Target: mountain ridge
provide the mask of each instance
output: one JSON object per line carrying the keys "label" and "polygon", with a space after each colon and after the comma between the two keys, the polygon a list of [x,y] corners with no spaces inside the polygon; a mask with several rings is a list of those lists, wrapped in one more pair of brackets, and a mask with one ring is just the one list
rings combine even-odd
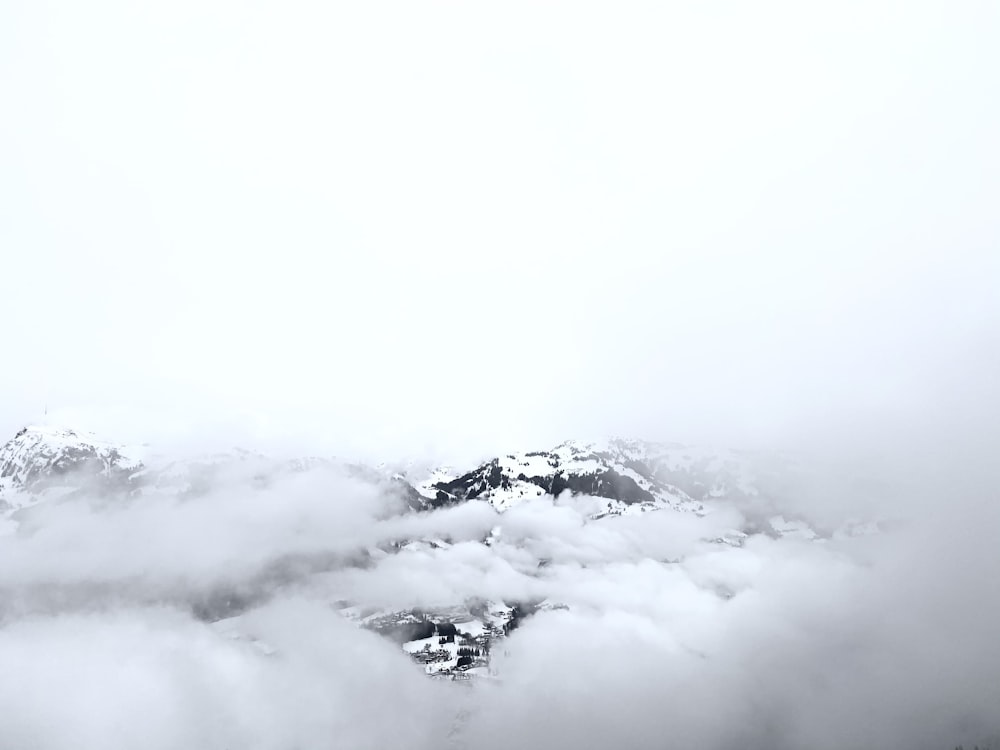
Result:
{"label": "mountain ridge", "polygon": [[[388,465],[375,467],[316,456],[279,460],[242,448],[187,459],[159,456],[147,446],[122,446],[77,429],[36,424],[22,429],[0,448],[0,530],[16,533],[21,517],[39,503],[71,501],[90,492],[112,500],[120,496],[134,502],[149,493],[193,500],[219,487],[243,486],[261,490],[282,477],[330,468],[393,495],[400,501],[394,513],[428,513],[465,503],[484,503],[498,515],[497,525],[480,542],[487,547],[505,544],[501,516],[523,504],[548,498],[555,503],[568,494],[587,523],[615,516],[637,516],[654,512],[704,517],[729,500],[758,510],[759,521],[704,541],[740,548],[753,533],[817,541],[817,534],[807,523],[773,512],[766,474],[749,454],[619,438],[598,442],[565,441],[551,449],[517,452],[495,457],[463,472],[444,468],[392,471]],[[562,608],[558,602],[488,600],[484,598],[423,609],[388,610],[347,601],[334,607],[347,619],[394,640],[430,676],[457,679],[490,675],[489,652],[523,618],[541,610]],[[429,536],[397,540],[386,546],[358,549],[356,554],[323,554],[275,561],[244,584],[205,591],[189,601],[194,616],[241,638],[242,613],[259,605],[282,586],[292,584],[296,576],[322,574],[341,567],[364,566],[387,556],[431,555],[454,546],[448,539]],[[544,576],[550,560],[540,559],[529,575]]]}
{"label": "mountain ridge", "polygon": [[757,510],[764,533],[785,533],[795,521],[773,513],[777,523],[767,522],[779,483],[773,479],[794,469],[794,461],[778,454],[763,454],[773,466],[763,472],[761,456],[744,451],[699,448],[676,443],[661,443],[618,437],[599,442],[565,441],[550,449],[515,452],[488,459],[465,471],[446,468],[390,470],[388,463],[375,466],[314,455],[281,460],[241,448],[190,458],[157,455],[148,445],[124,446],[81,429],[48,425],[25,426],[0,447],[0,510],[6,517],[44,501],[74,496],[87,489],[102,494],[161,491],[190,497],[205,493],[215,483],[237,478],[254,486],[264,486],[280,475],[306,472],[318,468],[331,468],[398,495],[412,512],[428,511],[470,501],[486,502],[499,514],[531,499],[555,498],[564,493],[593,499],[592,518],[667,510],[703,515],[720,499],[737,500]]}

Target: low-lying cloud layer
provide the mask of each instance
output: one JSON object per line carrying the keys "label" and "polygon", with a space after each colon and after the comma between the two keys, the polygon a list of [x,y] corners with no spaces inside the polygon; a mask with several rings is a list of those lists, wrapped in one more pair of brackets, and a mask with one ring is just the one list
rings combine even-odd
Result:
{"label": "low-lying cloud layer", "polygon": [[[533,499],[501,515],[476,501],[430,513],[403,513],[403,501],[325,467],[255,486],[249,477],[228,476],[195,498],[152,493],[122,502],[82,498],[40,505],[27,514],[16,534],[0,538],[0,703],[4,708],[0,746],[44,748],[442,748],[751,748],[755,749],[940,748],[981,741],[1000,727],[1000,651],[995,647],[1000,581],[997,547],[1000,511],[985,473],[954,494],[946,474],[914,468],[906,492],[868,510],[895,518],[881,534],[814,541],[754,535],[740,548],[716,540],[746,522],[742,508],[723,500],[705,517],[667,511],[590,521],[588,498]],[[337,601],[387,609],[445,606],[476,598],[557,604],[526,619],[493,653],[494,678],[467,684],[429,680],[391,640],[358,627],[335,612]],[[451,545],[395,547],[408,539],[447,539]]]}

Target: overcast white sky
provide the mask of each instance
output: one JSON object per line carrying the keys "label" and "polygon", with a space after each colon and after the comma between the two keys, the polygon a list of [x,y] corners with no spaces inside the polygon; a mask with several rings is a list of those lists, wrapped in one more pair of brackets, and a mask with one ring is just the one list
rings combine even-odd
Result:
{"label": "overcast white sky", "polygon": [[652,438],[756,443],[799,434],[816,424],[849,428],[857,414],[886,420],[960,413],[986,424],[996,408],[1000,262],[1000,6],[994,3],[485,3],[36,2],[0,6],[0,313],[4,322],[0,393],[0,427],[6,434],[48,409],[97,429],[144,434],[205,424],[393,451],[541,448],[566,437],[621,433]]}

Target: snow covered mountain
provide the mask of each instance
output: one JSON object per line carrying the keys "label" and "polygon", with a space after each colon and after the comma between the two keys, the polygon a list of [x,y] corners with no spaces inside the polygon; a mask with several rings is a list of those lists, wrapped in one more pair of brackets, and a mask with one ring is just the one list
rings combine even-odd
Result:
{"label": "snow covered mountain", "polygon": [[[718,540],[737,547],[753,532],[810,539],[817,535],[804,522],[775,513],[770,498],[788,465],[772,459],[770,466],[758,456],[731,451],[698,450],[686,446],[617,439],[598,444],[568,441],[549,450],[514,453],[492,459],[464,472],[439,470],[412,476],[326,458],[279,460],[241,449],[180,460],[156,454],[147,447],[127,448],[75,429],[35,425],[22,429],[0,449],[0,520],[11,530],[20,514],[39,502],[70,501],[79,494],[140,499],[149,494],[195,499],[221,487],[263,488],[292,473],[332,470],[359,479],[401,499],[400,509],[420,513],[467,502],[486,502],[500,515],[523,502],[570,493],[591,502],[588,520],[658,511],[704,516],[712,513],[714,503],[741,502],[759,510],[761,521]],[[430,676],[458,678],[489,673],[489,654],[495,643],[535,609],[556,606],[549,603],[477,600],[425,610],[385,610],[343,601],[336,607],[346,618],[396,641]],[[237,638],[241,612],[268,593],[260,591],[256,598],[224,596],[224,605],[196,603],[196,616],[223,626]],[[370,550],[367,555],[396,555],[449,546],[447,541],[429,538],[397,542],[390,549]]]}
{"label": "snow covered mountain", "polygon": [[667,508],[684,512],[705,513],[713,500],[724,498],[741,500],[765,498],[780,486],[776,480],[790,465],[787,459],[728,450],[702,449],[682,445],[615,438],[603,443],[565,442],[550,450],[514,453],[487,461],[471,471],[462,474],[440,471],[414,483],[425,507],[436,508],[474,499],[487,500],[497,511],[504,511],[529,498],[559,495],[564,492],[601,498],[605,503],[595,516],[631,514]]}
{"label": "snow covered mountain", "polygon": [[138,496],[151,491],[194,498],[222,485],[264,487],[281,476],[324,468],[332,469],[377,485],[400,495],[415,509],[422,507],[423,500],[411,485],[369,467],[322,457],[308,457],[280,460],[255,452],[237,448],[227,451],[181,458],[156,453],[148,446],[128,446],[116,443],[79,429],[45,425],[32,425],[23,428],[0,448],[0,514],[9,515],[43,501],[69,497],[84,491],[100,496],[119,494]]}
{"label": "snow covered mountain", "polygon": [[606,501],[605,514],[619,514],[666,508],[697,512],[703,510],[702,505],[677,487],[658,480],[648,466],[627,456],[591,445],[566,442],[548,451],[525,452],[496,458],[465,474],[449,479],[438,479],[418,484],[417,490],[426,498],[429,507],[440,507],[478,498],[487,501],[498,511],[504,511],[526,499],[548,495],[557,496],[564,492],[599,497]]}
{"label": "snow covered mountain", "polygon": [[[438,470],[427,476],[394,473],[324,457],[310,457],[281,461],[238,448],[227,452],[181,459],[155,455],[147,446],[123,446],[78,429],[48,426],[23,427],[0,451],[0,508],[12,510],[85,488],[97,491],[154,489],[194,496],[216,483],[237,479],[265,484],[276,475],[335,466],[356,477],[388,486],[403,494],[412,509],[421,510],[443,507],[474,499],[486,501],[500,513],[527,499],[569,493],[602,498],[604,507],[596,515],[617,515],[664,509],[701,513],[716,499],[765,497],[769,476],[760,472],[761,458],[735,451],[705,450],[682,445],[613,439],[601,444],[567,441],[549,450],[514,453],[491,459],[468,471]],[[788,469],[787,462],[772,474],[776,476]]]}
{"label": "snow covered mountain", "polygon": [[141,450],[98,439],[91,433],[65,428],[45,426],[31,426],[22,429],[0,448],[0,509],[11,512],[47,499],[57,498],[88,489],[100,492],[127,491],[135,488],[137,474],[142,470]]}

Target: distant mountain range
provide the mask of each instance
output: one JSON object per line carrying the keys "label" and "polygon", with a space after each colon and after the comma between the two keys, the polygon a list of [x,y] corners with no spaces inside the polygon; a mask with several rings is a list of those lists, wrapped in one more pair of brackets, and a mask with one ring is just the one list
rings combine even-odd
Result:
{"label": "distant mountain range", "polygon": [[[431,510],[474,500],[485,501],[500,513],[526,500],[569,493],[600,499],[592,518],[667,510],[700,514],[710,512],[713,501],[736,500],[765,515],[775,509],[773,503],[788,491],[784,485],[795,470],[795,462],[787,456],[615,438],[599,444],[567,441],[551,449],[519,452],[493,458],[473,468],[437,468],[429,471],[399,470],[340,461],[332,457],[305,457],[282,461],[242,449],[183,459],[155,454],[148,446],[128,446],[101,439],[91,433],[73,428],[38,425],[23,428],[0,448],[0,511],[8,516],[43,501],[86,492],[138,494],[151,489],[195,496],[232,474],[265,486],[273,477],[328,466],[399,493],[413,511]],[[791,522],[782,517],[742,530],[748,533],[787,533]]]}
{"label": "distant mountain range", "polygon": [[[77,429],[41,425],[23,428],[0,448],[0,517],[7,533],[15,533],[19,521],[40,503],[69,502],[83,496],[140,498],[147,493],[166,493],[193,499],[215,487],[236,484],[265,487],[282,476],[329,467],[397,496],[401,513],[422,513],[469,502],[487,503],[500,515],[523,502],[569,494],[589,501],[589,520],[658,512],[706,515],[720,502],[738,503],[748,523],[717,541],[738,546],[754,533],[812,539],[819,534],[803,521],[789,518],[778,510],[787,478],[795,473],[795,461],[785,456],[616,439],[597,444],[568,441],[547,450],[513,453],[493,458],[471,468],[422,470],[367,466],[314,456],[282,461],[241,449],[187,459],[156,455],[148,446],[123,446]],[[511,602],[475,600],[433,610],[385,611],[348,602],[337,604],[344,616],[397,641],[430,675],[457,678],[488,673],[489,653],[494,643],[535,610],[561,606],[551,602]],[[224,606],[199,603],[197,615],[235,633],[245,600],[227,600]],[[420,548],[445,548],[449,540],[429,538],[395,544],[391,549],[371,551],[378,556]]]}

